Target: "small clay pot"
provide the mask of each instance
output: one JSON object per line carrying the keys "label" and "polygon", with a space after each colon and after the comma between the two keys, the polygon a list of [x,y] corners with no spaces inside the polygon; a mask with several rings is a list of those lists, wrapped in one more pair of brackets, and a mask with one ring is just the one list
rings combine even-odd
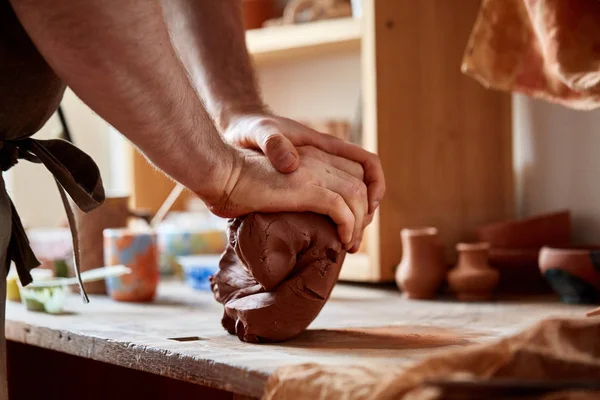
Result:
{"label": "small clay pot", "polygon": [[261,28],[265,22],[275,16],[275,4],[274,0],[242,0],[244,26],[246,30]]}
{"label": "small clay pot", "polygon": [[566,303],[591,304],[600,303],[600,246],[584,246],[580,247],[569,247],[559,248],[543,247],[539,256],[539,265],[541,273],[548,281],[556,293],[560,295],[562,301]]}
{"label": "small clay pot", "polygon": [[487,225],[479,227],[476,232],[478,241],[489,243],[491,248],[538,249],[544,246],[564,246],[570,244],[571,234],[571,219],[569,211],[560,211],[554,213],[539,215],[524,219],[501,222]]}
{"label": "small clay pot", "polygon": [[455,247],[459,253],[459,258],[456,267],[448,273],[448,282],[450,287],[456,294],[458,299],[462,301],[484,301],[490,299],[493,289],[498,285],[499,279],[499,272],[490,267],[488,263],[489,243],[460,243]]}
{"label": "small clay pot", "polygon": [[429,299],[433,297],[441,286],[447,270],[444,260],[442,248],[439,242],[437,228],[427,227],[426,228],[408,229],[403,229],[401,233],[402,247],[403,251],[402,260],[396,271],[396,282],[398,286],[403,292],[405,297],[412,299]]}

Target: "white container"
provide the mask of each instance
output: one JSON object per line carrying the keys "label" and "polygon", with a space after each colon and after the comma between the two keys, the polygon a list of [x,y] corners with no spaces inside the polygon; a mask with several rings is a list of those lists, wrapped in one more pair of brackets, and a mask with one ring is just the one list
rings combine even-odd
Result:
{"label": "white container", "polygon": [[217,272],[219,268],[219,263],[221,258],[221,254],[212,254],[210,255],[195,255],[181,256],[177,257],[177,261],[182,268],[183,269],[186,283],[191,287],[197,290],[211,290],[209,278]]}

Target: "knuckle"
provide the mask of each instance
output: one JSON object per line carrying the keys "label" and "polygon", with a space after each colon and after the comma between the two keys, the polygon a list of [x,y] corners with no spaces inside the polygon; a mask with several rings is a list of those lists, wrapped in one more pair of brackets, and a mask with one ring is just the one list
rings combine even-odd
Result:
{"label": "knuckle", "polygon": [[367,189],[365,184],[357,179],[357,180],[350,181],[347,186],[347,190],[349,194],[350,195],[354,197],[364,198],[366,195]]}
{"label": "knuckle", "polygon": [[344,205],[345,205],[345,203],[341,195],[337,193],[333,192],[331,192],[328,196],[329,198],[327,199],[329,204],[332,209],[336,209]]}

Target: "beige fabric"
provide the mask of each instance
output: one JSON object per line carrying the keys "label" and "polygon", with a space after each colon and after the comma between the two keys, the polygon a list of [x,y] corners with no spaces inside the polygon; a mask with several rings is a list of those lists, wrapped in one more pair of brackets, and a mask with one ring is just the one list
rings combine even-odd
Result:
{"label": "beige fabric", "polygon": [[[594,319],[553,319],[544,321],[521,333],[492,344],[471,346],[432,357],[408,369],[382,367],[378,365],[362,366],[334,366],[311,364],[284,367],[278,370],[270,377],[265,390],[264,399],[307,399],[314,400],[337,399],[353,400],[364,399],[440,399],[437,389],[418,387],[425,379],[476,378],[484,379],[497,378],[539,379],[551,381],[558,380],[591,380],[600,381],[600,318]],[[580,398],[581,393],[571,393],[574,397],[552,397],[557,398]]]}
{"label": "beige fabric", "polygon": [[487,87],[509,91],[515,91],[578,109],[592,109],[600,106],[600,2],[595,0],[484,0],[465,52],[462,68],[463,72],[479,81]]}

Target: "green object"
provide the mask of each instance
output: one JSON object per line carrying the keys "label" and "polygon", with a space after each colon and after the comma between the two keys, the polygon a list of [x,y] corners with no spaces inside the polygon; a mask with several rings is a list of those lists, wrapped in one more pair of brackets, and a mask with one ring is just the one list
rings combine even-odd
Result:
{"label": "green object", "polygon": [[63,312],[63,307],[67,292],[67,288],[62,285],[60,286],[33,288],[29,288],[25,287],[21,288],[21,294],[22,302],[26,305],[27,310],[32,311],[44,312],[54,314]]}
{"label": "green object", "polygon": [[69,269],[67,264],[65,260],[58,260],[54,261],[54,268],[55,276],[57,277],[68,278],[69,276]]}

